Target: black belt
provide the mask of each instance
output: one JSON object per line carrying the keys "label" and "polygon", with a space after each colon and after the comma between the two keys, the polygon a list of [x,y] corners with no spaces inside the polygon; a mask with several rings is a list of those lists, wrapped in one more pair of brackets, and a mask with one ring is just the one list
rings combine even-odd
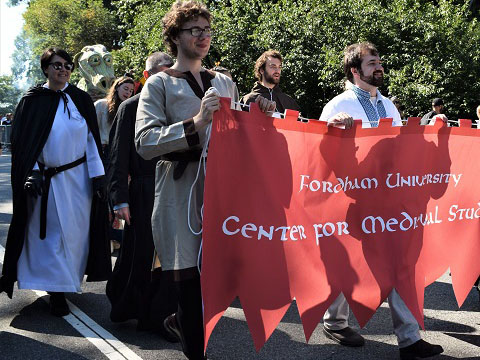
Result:
{"label": "black belt", "polygon": [[173,180],[178,180],[183,174],[189,162],[195,162],[199,161],[203,150],[191,150],[184,152],[174,152],[163,155],[161,157],[162,160],[175,161],[178,163],[174,165]]}
{"label": "black belt", "polygon": [[58,167],[49,168],[45,169],[45,165],[39,162],[39,165],[43,173],[44,177],[44,183],[43,192],[41,198],[40,226],[40,239],[45,239],[46,235],[46,216],[47,212],[48,196],[51,182],[51,178],[57,174],[64,171],[75,167],[85,162],[86,160],[86,154],[83,157],[72,162]]}

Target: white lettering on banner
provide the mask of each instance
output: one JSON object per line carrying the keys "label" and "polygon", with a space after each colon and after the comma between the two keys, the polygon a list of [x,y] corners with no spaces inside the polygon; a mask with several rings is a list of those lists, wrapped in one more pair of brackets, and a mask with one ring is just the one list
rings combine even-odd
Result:
{"label": "white lettering on banner", "polygon": [[[386,221],[380,216],[375,217],[373,216],[367,216],[362,221],[362,229],[364,233],[368,234],[387,231],[390,232],[394,232],[398,230],[405,231],[423,226],[442,223],[442,220],[438,216],[438,206],[436,206],[434,212],[429,212],[413,217],[406,212],[400,212],[403,218],[400,222],[398,218],[391,218]],[[399,228],[396,228],[397,224]]]}
{"label": "white lettering on banner", "polygon": [[[299,192],[306,189],[315,192],[320,191],[324,193],[333,193],[346,192],[350,190],[362,189],[367,190],[378,188],[379,183],[376,178],[354,178],[350,179],[347,175],[345,178],[337,178],[338,183],[334,183],[324,180],[322,181],[315,179],[310,180],[311,175],[300,175],[300,185]],[[420,187],[432,184],[454,183],[454,187],[457,187],[463,174],[442,174],[404,175],[400,173],[387,173],[385,183],[388,188],[409,187]]]}
{"label": "white lettering on banner", "polygon": [[305,188],[311,191],[316,192],[320,190],[327,193],[338,193],[342,191],[345,192],[350,190],[361,189],[376,189],[378,186],[378,180],[375,178],[364,178],[360,179],[356,178],[350,180],[348,176],[344,179],[340,178],[337,178],[338,183],[336,184],[329,181],[320,181],[315,179],[309,182],[310,176],[308,175],[300,175],[301,177],[300,189],[299,192],[300,192]]}
{"label": "white lettering on banner", "polygon": [[269,240],[273,239],[275,234],[280,235],[278,240],[285,241],[289,240],[294,241],[306,239],[305,229],[303,225],[285,226],[268,226],[258,225],[251,223],[245,223],[244,225],[240,225],[240,219],[236,216],[232,215],[225,219],[222,225],[222,230],[225,235],[232,236],[240,233],[241,236],[245,238],[251,238],[255,237],[259,240],[264,237]]}
{"label": "white lettering on banner", "polygon": [[459,209],[459,205],[452,205],[449,210],[449,215],[450,215],[447,220],[449,221],[453,221],[457,219],[460,220],[469,220],[476,219],[480,218],[480,201],[477,208],[473,207],[474,208],[467,208]]}
{"label": "white lettering on banner", "polygon": [[349,234],[348,227],[348,223],[346,222],[336,222],[336,224],[329,222],[328,222],[324,224],[315,224],[313,225],[315,232],[316,241],[317,247],[319,244],[319,239],[325,236],[326,237],[332,236],[336,231],[339,236],[343,235],[344,234]]}
{"label": "white lettering on banner", "polygon": [[[304,225],[284,225],[280,226],[268,225],[259,225],[250,222],[242,223],[239,217],[233,215],[228,217],[223,221],[222,228],[224,235],[231,236],[237,235],[247,239],[255,239],[259,240],[266,239],[270,241],[275,239],[283,242],[290,241],[296,242],[307,238]],[[439,207],[435,206],[434,210],[413,216],[405,211],[401,212],[399,216],[395,217],[387,218],[371,215],[364,217],[361,223],[361,229],[366,234],[387,233],[400,231],[405,232],[409,230],[436,224],[440,224],[444,221],[439,217]],[[349,224],[344,221],[326,221],[328,222],[312,224],[315,235],[316,244],[319,245],[322,238],[346,235],[350,234],[348,228]],[[460,208],[459,205],[451,205],[449,209],[449,216],[447,220],[450,222],[458,220],[471,220],[480,219],[480,202],[478,202],[476,207]]]}
{"label": "white lettering on banner", "polygon": [[392,174],[394,173],[388,173],[386,180],[386,184],[388,188],[405,187],[420,187],[430,184],[445,183],[449,183],[452,179],[454,184],[456,188],[461,178],[462,174],[434,174],[414,175],[410,175],[404,176],[400,173]]}

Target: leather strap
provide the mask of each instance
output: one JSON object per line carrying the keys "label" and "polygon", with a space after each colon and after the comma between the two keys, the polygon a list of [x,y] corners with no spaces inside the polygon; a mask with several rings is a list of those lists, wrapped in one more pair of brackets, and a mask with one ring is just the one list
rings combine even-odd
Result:
{"label": "leather strap", "polygon": [[51,181],[51,178],[57,174],[64,171],[75,167],[85,162],[86,162],[86,154],[83,157],[72,162],[58,167],[48,168],[45,169],[45,164],[39,163],[40,167],[43,171],[44,179],[44,187],[43,192],[41,198],[40,226],[40,239],[44,240],[46,236],[46,221],[48,198]]}

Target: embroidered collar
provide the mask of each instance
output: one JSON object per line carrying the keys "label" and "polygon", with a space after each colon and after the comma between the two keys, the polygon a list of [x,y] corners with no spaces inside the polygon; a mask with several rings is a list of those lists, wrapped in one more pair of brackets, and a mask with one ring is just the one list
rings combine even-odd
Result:
{"label": "embroidered collar", "polygon": [[355,85],[353,85],[351,89],[352,89],[363,108],[365,112],[370,123],[371,127],[378,127],[379,119],[386,117],[386,112],[385,108],[383,104],[383,97],[377,88],[377,95],[375,107],[370,100],[370,93],[362,89]]}
{"label": "embroidered collar", "polygon": [[[362,97],[367,99],[370,100],[371,96],[369,91],[364,90],[353,84],[352,85],[351,89],[354,91],[357,96],[358,97]],[[376,93],[377,99],[381,99],[381,95],[378,89],[377,90],[377,95]]]}

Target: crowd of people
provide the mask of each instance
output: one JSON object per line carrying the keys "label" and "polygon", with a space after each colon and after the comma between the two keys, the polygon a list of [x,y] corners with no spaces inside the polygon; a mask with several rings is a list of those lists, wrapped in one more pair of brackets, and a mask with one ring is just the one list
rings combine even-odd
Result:
{"label": "crowd of people", "polygon": [[[220,109],[219,97],[228,97],[248,111],[248,104],[255,102],[264,113],[279,117],[288,109],[301,111],[296,101],[280,89],[283,58],[277,50],[266,51],[256,61],[254,69],[257,80],[250,93],[241,98],[228,70],[218,65],[210,71],[202,67],[202,61],[208,54],[212,37],[211,14],[204,5],[195,1],[177,1],[163,18],[165,46],[175,59],[162,52],[155,52],[146,59],[143,75],[147,79],[140,93],[133,96],[135,81],[129,76],[120,77],[113,84],[106,98],[93,103],[88,94],[69,83],[74,66],[71,56],[63,50],[52,46],[41,56],[41,67],[47,79],[45,84],[31,88],[22,98],[15,112],[12,137],[12,165],[13,215],[8,235],[0,289],[12,297],[14,282],[21,289],[46,290],[50,295],[50,307],[52,315],[63,316],[70,313],[64,293],[80,292],[84,274],[88,281],[107,281],[106,294],[111,304],[110,318],[114,323],[136,318],[138,329],[157,332],[170,342],[180,342],[186,358],[205,360],[201,288],[198,264],[201,236],[191,229],[201,228],[204,177],[197,178],[197,170],[214,112]],[[351,128],[354,119],[362,119],[364,127],[377,127],[381,118],[391,118],[397,126],[405,122],[400,99],[384,97],[378,89],[384,82],[384,71],[379,53],[373,44],[365,42],[351,45],[345,49],[343,65],[347,81],[346,90],[326,104],[320,118],[332,126]],[[442,347],[422,340],[417,321],[394,289],[388,299],[401,359],[425,358],[443,353]],[[341,294],[325,313],[323,331],[327,337],[345,346],[364,346],[365,339],[348,325],[349,305]],[[125,222],[119,254],[112,272],[110,250],[112,214],[109,221],[109,208],[116,218]],[[422,118],[423,125],[435,117],[447,122],[441,98],[432,101],[433,110]]]}

